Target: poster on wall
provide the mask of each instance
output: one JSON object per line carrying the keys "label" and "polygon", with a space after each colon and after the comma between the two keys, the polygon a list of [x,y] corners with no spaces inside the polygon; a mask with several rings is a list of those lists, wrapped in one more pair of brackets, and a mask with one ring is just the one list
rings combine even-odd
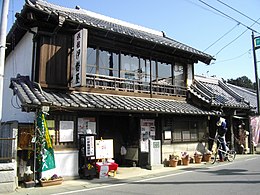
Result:
{"label": "poster on wall", "polygon": [[250,124],[252,131],[252,138],[253,146],[255,147],[259,144],[260,138],[260,116],[252,116],[254,117],[250,117]]}
{"label": "poster on wall", "polygon": [[96,140],[96,159],[103,159],[105,158],[110,159],[114,157],[113,150],[114,152],[113,147],[113,139],[103,139],[101,140]]}
{"label": "poster on wall", "polygon": [[82,118],[78,118],[78,134],[96,134],[96,122],[94,117],[86,117]]}
{"label": "poster on wall", "polygon": [[53,140],[54,138],[55,140],[55,121],[53,120],[46,120],[47,125],[49,132],[49,133]]}
{"label": "poster on wall", "polygon": [[149,139],[155,139],[156,132],[155,131],[155,120],[153,119],[141,119],[140,122],[141,129],[140,140],[141,140],[140,143],[141,152],[149,152]]}
{"label": "poster on wall", "polygon": [[60,121],[60,134],[59,132],[60,138],[59,136],[60,140],[58,141],[63,142],[73,142],[73,138],[74,126],[74,121]]}

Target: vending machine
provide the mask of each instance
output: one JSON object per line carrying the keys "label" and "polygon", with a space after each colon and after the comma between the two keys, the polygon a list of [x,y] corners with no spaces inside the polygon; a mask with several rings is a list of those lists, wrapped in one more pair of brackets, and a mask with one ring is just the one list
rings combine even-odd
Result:
{"label": "vending machine", "polygon": [[95,145],[96,135],[92,134],[79,134],[79,159],[78,163],[79,171],[78,171],[80,178],[92,179],[97,176],[96,163]]}

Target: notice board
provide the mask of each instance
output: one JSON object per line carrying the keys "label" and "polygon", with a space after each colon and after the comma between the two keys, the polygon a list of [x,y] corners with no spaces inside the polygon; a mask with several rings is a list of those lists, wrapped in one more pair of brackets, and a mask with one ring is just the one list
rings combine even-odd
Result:
{"label": "notice board", "polygon": [[114,157],[113,152],[113,139],[104,139],[100,140],[96,140],[96,159],[111,158],[113,158]]}

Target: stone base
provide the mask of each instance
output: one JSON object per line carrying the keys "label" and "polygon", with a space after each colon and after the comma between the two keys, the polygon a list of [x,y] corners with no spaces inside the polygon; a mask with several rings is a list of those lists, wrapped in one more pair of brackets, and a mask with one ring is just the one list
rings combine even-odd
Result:
{"label": "stone base", "polygon": [[158,164],[160,165],[148,165],[145,167],[149,170],[154,170],[164,168],[164,165],[162,164]]}
{"label": "stone base", "polygon": [[0,183],[0,194],[4,194],[12,192],[14,192],[17,187],[15,183],[14,182],[10,182],[8,183]]}

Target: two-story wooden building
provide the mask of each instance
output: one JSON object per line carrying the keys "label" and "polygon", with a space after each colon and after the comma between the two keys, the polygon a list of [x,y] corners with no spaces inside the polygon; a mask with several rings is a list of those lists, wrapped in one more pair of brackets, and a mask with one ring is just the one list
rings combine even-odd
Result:
{"label": "two-story wooden building", "polygon": [[[31,139],[35,134],[35,121],[37,112],[42,109],[48,109],[47,123],[53,140],[56,162],[55,172],[64,176],[73,176],[78,175],[78,134],[88,132],[97,134],[97,139],[114,139],[114,160],[120,164],[120,146],[125,145],[128,152],[127,160],[134,161],[140,166],[147,166],[149,157],[148,143],[149,139],[161,140],[161,157],[162,161],[175,151],[194,151],[197,143],[209,129],[209,123],[211,119],[215,121],[220,107],[199,107],[186,97],[188,89],[194,81],[194,66],[198,61],[209,64],[213,57],[168,37],[164,33],[118,20],[77,8],[71,9],[52,4],[39,0],[27,0],[21,12],[16,14],[16,20],[7,37],[8,44],[5,70],[3,114],[3,122],[18,120],[18,175],[22,173],[22,166],[33,159],[31,143]],[[12,90],[8,89],[9,85]]]}

